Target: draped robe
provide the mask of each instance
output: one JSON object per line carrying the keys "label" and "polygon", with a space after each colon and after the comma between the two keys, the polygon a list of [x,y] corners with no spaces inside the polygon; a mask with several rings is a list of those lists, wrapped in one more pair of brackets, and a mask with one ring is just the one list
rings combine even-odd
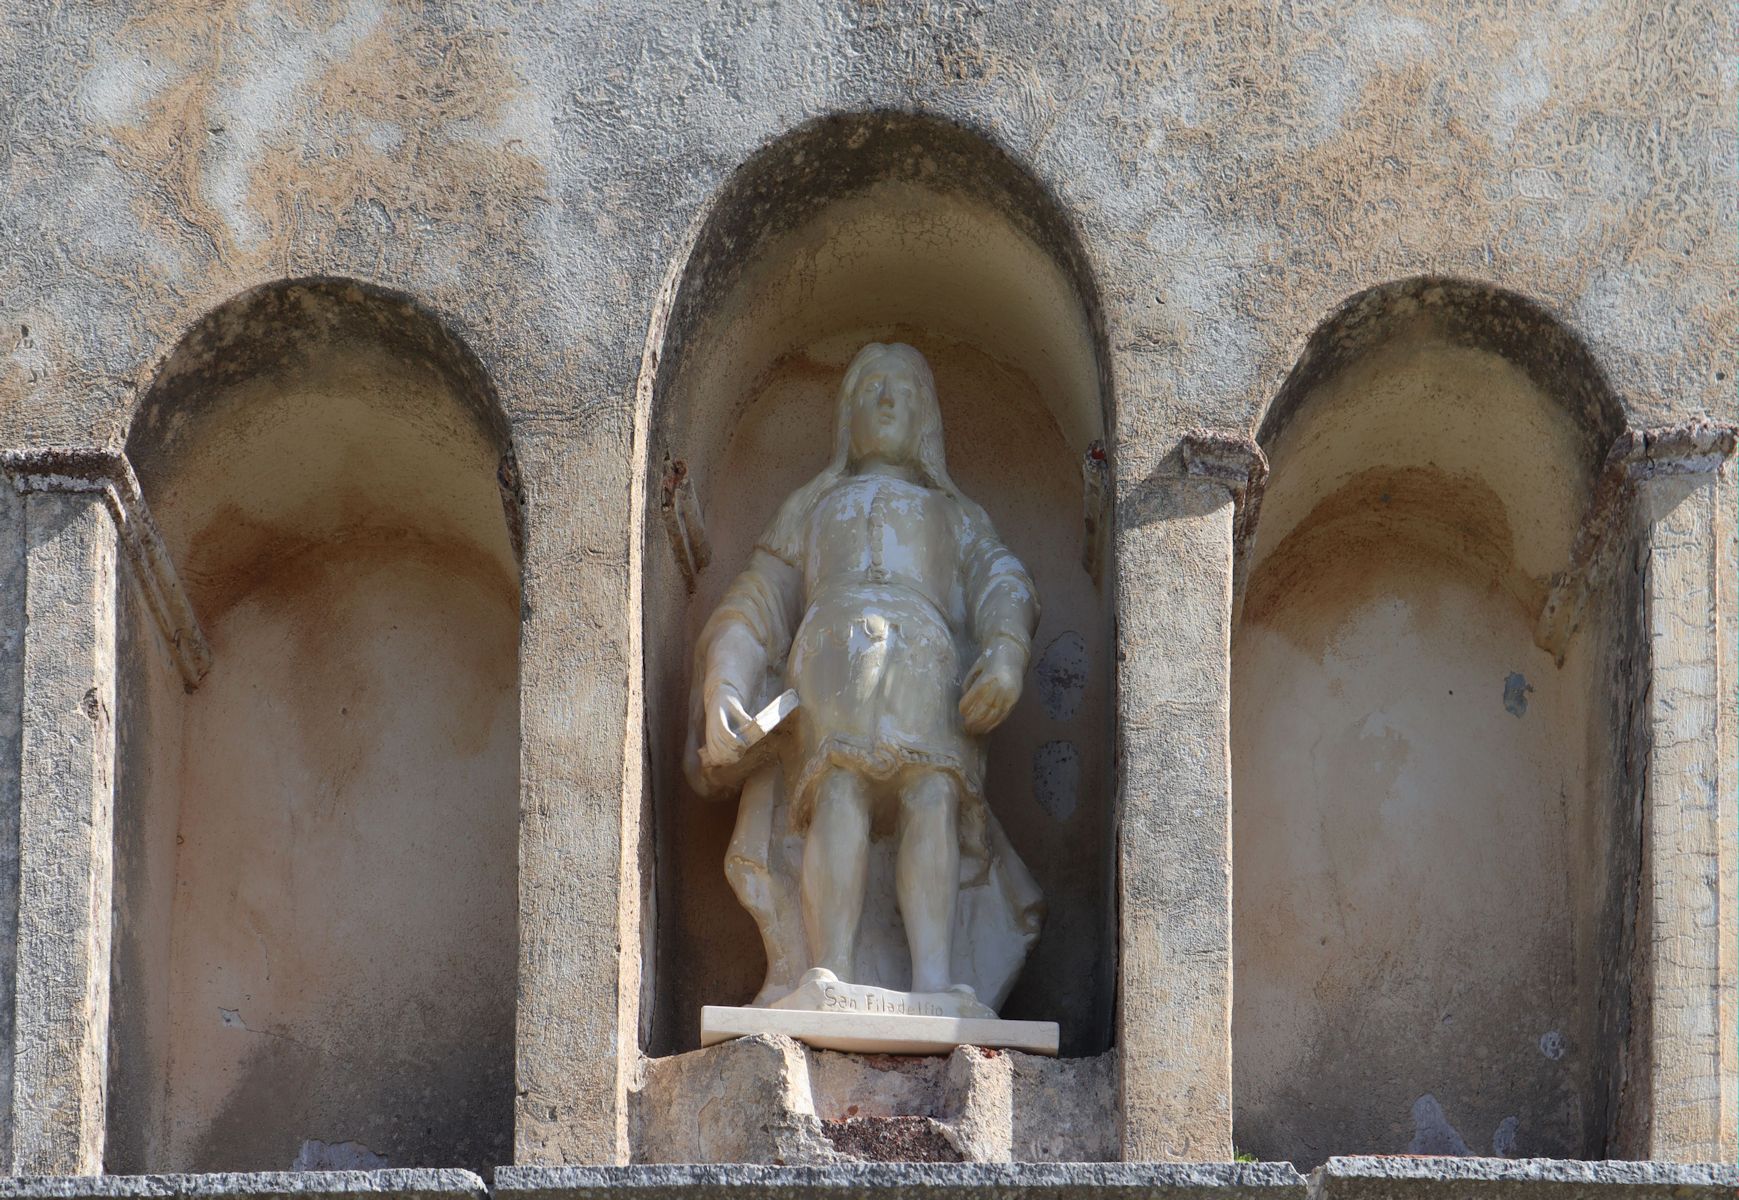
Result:
{"label": "draped robe", "polygon": [[977,506],[957,493],[887,475],[839,473],[813,482],[788,499],[702,631],[696,651],[687,770],[702,794],[729,793],[734,777],[701,764],[706,696],[728,683],[754,712],[788,687],[797,690],[801,703],[775,757],[745,779],[726,870],[736,894],[758,923],[768,955],[768,976],[754,1003],[764,1005],[790,991],[808,965],[797,881],[816,786],[829,769],[851,770],[869,783],[872,800],[872,862],[853,981],[903,990],[910,972],[903,930],[893,904],[886,836],[896,825],[899,786],[913,771],[944,771],[958,784],[961,874],[953,940],[954,975],[994,1009],[1004,1000],[1038,932],[1044,907],[1038,887],[1009,844],[984,797],[985,739],[966,734],[958,709],[963,677],[991,641],[1007,638],[1027,660],[1039,610],[1033,582]]}

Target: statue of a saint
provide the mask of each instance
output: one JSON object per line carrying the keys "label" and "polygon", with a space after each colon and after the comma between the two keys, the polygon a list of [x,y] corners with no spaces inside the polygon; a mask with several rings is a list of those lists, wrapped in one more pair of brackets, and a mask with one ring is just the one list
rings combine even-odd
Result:
{"label": "statue of a saint", "polygon": [[[940,413],[929,365],[912,346],[867,345],[848,367],[839,395],[834,455],[827,467],[785,501],[700,635],[696,656],[687,769],[703,795],[743,791],[726,873],[760,926],[770,966],[756,1006],[823,1007],[817,981],[890,989],[926,1000],[902,1011],[992,1016],[1012,985],[1042,919],[1042,897],[986,805],[984,737],[1007,716],[1020,695],[1039,607],[1033,582],[979,507],[957,489],[946,470]],[[759,755],[746,753],[761,729],[753,714],[782,697],[789,712]]]}

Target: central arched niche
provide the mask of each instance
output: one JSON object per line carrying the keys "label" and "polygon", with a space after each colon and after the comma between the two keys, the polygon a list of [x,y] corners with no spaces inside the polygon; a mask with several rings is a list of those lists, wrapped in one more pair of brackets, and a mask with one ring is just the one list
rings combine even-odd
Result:
{"label": "central arched niche", "polygon": [[[989,512],[1002,536],[1033,573],[1045,607],[1023,698],[990,745],[989,799],[1049,901],[1047,924],[1003,1015],[1061,1021],[1064,1053],[1095,1054],[1109,1046],[1114,952],[1112,897],[1112,640],[1108,596],[1087,568],[1082,466],[1102,479],[1109,406],[1094,296],[1078,243],[1050,197],[1008,157],[974,134],[936,120],[887,114],[823,119],[791,133],[744,164],[715,200],[677,281],[665,325],[652,336],[657,370],[647,421],[643,618],[651,847],[656,877],[645,1043],[657,1055],[696,1047],[700,1005],[748,1003],[760,983],[765,961],[756,929],[731,892],[722,869],[735,807],[699,799],[682,780],[681,757],[694,637],[782,499],[827,461],[838,384],[851,357],[868,340],[903,340],[918,347],[934,367],[953,478]],[[659,509],[662,488],[680,472],[698,501],[711,560],[689,590]]]}
{"label": "central arched niche", "polygon": [[1538,305],[1481,284],[1418,278],[1357,296],[1315,334],[1258,434],[1270,462],[1233,649],[1234,1025],[1235,1143],[1258,1157],[1313,1165],[1334,1154],[1405,1153],[1602,1158],[1621,1076],[1638,833],[1626,758],[1626,656],[1633,605],[1624,571],[1597,586],[1568,645],[1554,642],[1541,619],[1550,591],[1579,572],[1575,551],[1604,452],[1622,426],[1620,410],[1579,342]]}
{"label": "central arched niche", "polygon": [[513,480],[508,429],[479,363],[432,315],[404,297],[337,279],[274,284],[238,297],[202,319],[167,360],[137,413],[126,448],[212,652],[211,672],[185,694],[143,606],[129,590],[124,608],[107,1169],[117,1172],[396,1166],[489,1166],[511,1160],[517,893],[519,575],[515,505],[504,506],[500,477]]}

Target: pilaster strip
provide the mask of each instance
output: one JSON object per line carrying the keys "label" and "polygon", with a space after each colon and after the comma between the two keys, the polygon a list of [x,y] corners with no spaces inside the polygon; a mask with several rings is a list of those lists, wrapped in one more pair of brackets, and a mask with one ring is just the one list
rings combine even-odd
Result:
{"label": "pilaster strip", "polygon": [[1732,519],[1729,487],[1705,470],[1675,465],[1660,469],[1644,464],[1636,484],[1635,556],[1646,667],[1633,692],[1640,714],[1642,873],[1639,901],[1640,1002],[1632,1004],[1632,1031],[1642,1039],[1639,1074],[1626,1083],[1641,1094],[1640,1156],[1668,1162],[1732,1161],[1739,1150],[1734,1117],[1739,1098],[1739,993],[1734,912],[1739,876],[1736,864],[1730,722],[1732,685],[1731,642]]}
{"label": "pilaster strip", "polygon": [[1118,980],[1116,1036],[1123,1158],[1130,1161],[1224,1162],[1232,1155],[1231,996],[1230,646],[1232,629],[1235,506],[1229,493],[1184,474],[1119,481],[1115,507],[1114,599],[1118,646],[1116,662]]}
{"label": "pilaster strip", "polygon": [[17,925],[13,999],[10,1172],[21,1175],[95,1173],[102,1165],[112,926],[113,800],[116,753],[116,581],[121,538],[98,489],[81,487],[33,492],[21,497],[26,537],[20,672],[22,707],[16,842]]}
{"label": "pilaster strip", "polygon": [[141,491],[137,477],[124,453],[95,447],[48,447],[0,451],[0,465],[21,494],[44,492],[101,492],[144,592],[145,597],[188,691],[194,690],[210,668],[212,660],[209,643],[182,586],[172,560]]}

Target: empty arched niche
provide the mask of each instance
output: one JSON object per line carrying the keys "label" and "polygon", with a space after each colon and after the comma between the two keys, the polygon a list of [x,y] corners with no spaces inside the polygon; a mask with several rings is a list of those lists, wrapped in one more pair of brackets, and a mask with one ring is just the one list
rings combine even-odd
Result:
{"label": "empty arched niche", "polygon": [[[1100,529],[1109,402],[1094,295],[1078,242],[1052,200],[1023,169],[978,136],[936,120],[880,114],[824,119],[792,132],[740,168],[714,201],[674,286],[667,318],[653,333],[656,372],[643,439],[647,497],[642,585],[650,854],[656,865],[656,930],[649,925],[644,1036],[653,1054],[694,1048],[702,1004],[747,1004],[761,982],[766,963],[755,925],[736,900],[723,873],[735,805],[699,799],[685,783],[681,766],[693,645],[703,623],[785,497],[829,460],[837,392],[850,358],[869,340],[914,344],[934,368],[952,477],[982,507],[1036,580],[1044,609],[1022,700],[991,741],[987,798],[1048,899],[1047,922],[1003,1015],[1061,1021],[1064,1053],[1099,1053],[1109,1044],[1114,938],[1111,906],[1112,652],[1108,594],[1096,581],[1087,514]],[[677,523],[660,510],[663,499],[680,511],[691,494],[696,511]],[[684,561],[705,557],[691,584]]]}
{"label": "empty arched niche", "polygon": [[1624,652],[1632,631],[1625,572],[1590,597],[1573,638],[1544,618],[1553,592],[1575,591],[1577,535],[1589,511],[1601,456],[1621,426],[1620,410],[1581,344],[1541,307],[1481,284],[1419,278],[1359,295],[1316,333],[1259,430],[1272,470],[1257,521],[1233,652],[1234,1079],[1236,1144],[1260,1157],[1314,1164],[1335,1153],[1402,1153],[1602,1158],[1619,1083],[1638,834],[1625,757]]}
{"label": "empty arched niche", "polygon": [[508,431],[480,365],[430,314],[405,298],[351,282],[316,280],[275,284],[241,296],[207,316],[170,355],[137,413],[126,448],[212,652],[209,674],[185,692],[139,596],[125,597],[107,1168],[125,1172],[495,1164],[510,1160],[516,963],[519,575],[515,510],[497,479],[513,480]]}

